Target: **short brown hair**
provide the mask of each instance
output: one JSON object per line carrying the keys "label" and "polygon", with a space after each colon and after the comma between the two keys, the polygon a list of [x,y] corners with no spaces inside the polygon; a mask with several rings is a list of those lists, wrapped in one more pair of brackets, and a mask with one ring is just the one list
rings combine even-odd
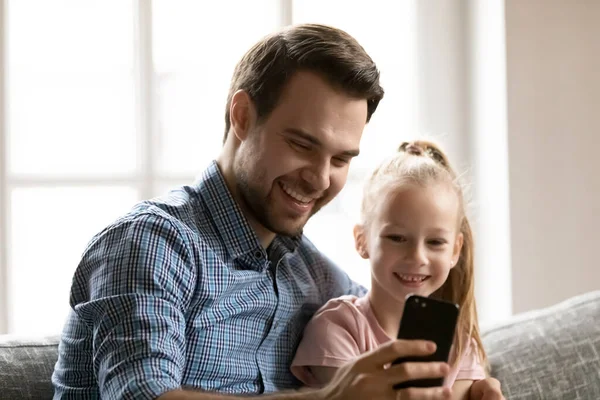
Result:
{"label": "short brown hair", "polygon": [[289,27],[267,36],[253,46],[236,65],[233,75],[227,99],[225,118],[225,142],[230,126],[230,107],[233,94],[239,90],[246,90],[255,105],[259,121],[268,116],[277,105],[283,88],[296,71],[303,70],[317,73],[333,86],[354,97],[367,99],[368,109],[366,123],[370,120],[384,94],[383,88],[379,85],[379,72],[374,62],[359,43],[347,33],[339,29],[319,24],[303,24]]}

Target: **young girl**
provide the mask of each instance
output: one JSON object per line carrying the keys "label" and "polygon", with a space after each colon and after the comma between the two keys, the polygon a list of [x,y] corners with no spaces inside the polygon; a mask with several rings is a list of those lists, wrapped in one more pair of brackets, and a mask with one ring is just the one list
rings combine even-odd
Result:
{"label": "young girl", "polygon": [[449,363],[451,368],[444,385],[453,388],[453,398],[468,399],[471,383],[486,378],[485,367],[487,361],[480,337],[475,304],[473,274],[473,243],[471,229],[466,216],[462,189],[456,175],[442,151],[431,142],[417,141],[402,144],[397,154],[378,167],[366,183],[361,210],[361,223],[354,228],[355,245],[360,256],[370,260],[372,283],[369,293],[361,298],[346,296],[331,300],[318,311],[307,326],[292,365],[294,375],[308,386],[321,386],[330,380],[337,369],[361,354],[374,349],[396,337],[401,320],[405,297],[411,293],[450,301],[460,305],[460,314]]}

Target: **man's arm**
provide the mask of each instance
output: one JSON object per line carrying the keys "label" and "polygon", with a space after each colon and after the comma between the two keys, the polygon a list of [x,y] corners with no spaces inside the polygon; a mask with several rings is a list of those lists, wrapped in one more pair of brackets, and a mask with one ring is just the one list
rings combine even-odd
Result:
{"label": "man's arm", "polygon": [[[429,362],[415,363],[404,363],[386,369],[382,368],[397,358],[409,356],[425,356],[431,354],[435,351],[435,344],[422,341],[410,341],[397,340],[388,343],[371,352],[367,353],[338,369],[331,382],[322,388],[314,391],[282,392],[257,397],[273,400],[362,400],[366,399],[395,400],[399,398],[438,400],[450,400],[450,388],[409,388],[398,391],[393,389],[393,384],[411,380],[431,378],[446,375],[449,370],[449,365],[442,363]],[[164,394],[157,399],[162,400],[218,400],[247,399],[247,396],[232,396],[181,390],[176,390]]]}
{"label": "man's arm", "polygon": [[166,392],[180,387],[182,383],[182,373],[185,363],[185,321],[183,315],[195,286],[196,279],[188,248],[180,231],[167,219],[151,214],[142,214],[118,223],[102,233],[88,248],[76,272],[71,297],[71,304],[75,312],[93,334],[92,354],[99,392],[102,399],[141,398],[153,399]]}
{"label": "man's arm", "polygon": [[[248,399],[249,396],[224,395],[220,394],[204,392],[198,392],[183,390],[176,390],[165,393],[156,400],[225,400]],[[316,400],[325,399],[320,391],[312,390],[301,390],[303,391],[291,392],[282,392],[259,396],[261,399],[278,400]]]}

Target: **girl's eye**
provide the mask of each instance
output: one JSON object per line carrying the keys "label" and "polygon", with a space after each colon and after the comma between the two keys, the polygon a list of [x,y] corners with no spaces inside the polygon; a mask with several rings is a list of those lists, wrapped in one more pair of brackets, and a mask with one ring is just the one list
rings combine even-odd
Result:
{"label": "girl's eye", "polygon": [[400,235],[388,235],[387,238],[392,241],[395,242],[405,242],[406,240],[406,238],[404,236]]}
{"label": "girl's eye", "polygon": [[429,241],[429,244],[435,246],[441,246],[447,243],[444,239],[434,239]]}

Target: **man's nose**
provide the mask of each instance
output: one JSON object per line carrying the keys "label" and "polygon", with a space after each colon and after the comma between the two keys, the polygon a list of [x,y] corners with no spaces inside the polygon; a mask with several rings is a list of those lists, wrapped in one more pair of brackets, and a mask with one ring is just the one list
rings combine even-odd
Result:
{"label": "man's nose", "polygon": [[328,189],[330,185],[330,165],[329,161],[320,161],[322,162],[317,162],[310,166],[304,169],[302,174],[302,178],[311,185],[313,190],[317,192],[322,192]]}

